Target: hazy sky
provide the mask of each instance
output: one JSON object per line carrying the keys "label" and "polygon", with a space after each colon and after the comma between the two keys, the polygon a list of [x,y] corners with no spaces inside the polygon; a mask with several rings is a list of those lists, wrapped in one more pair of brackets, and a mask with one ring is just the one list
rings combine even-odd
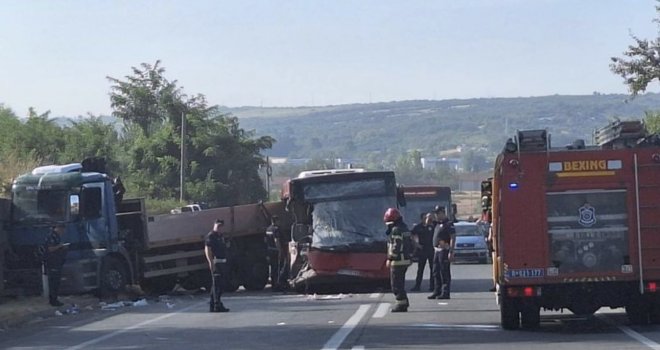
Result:
{"label": "hazy sky", "polygon": [[51,110],[53,115],[110,114],[108,76],[121,78],[142,62],[152,63],[160,59],[169,79],[176,79],[188,94],[204,93],[211,104],[231,106],[253,105],[274,106],[320,105],[417,99],[532,96],[559,94],[623,93],[627,91],[620,78],[609,71],[610,56],[620,56],[631,42],[630,33],[645,38],[656,38],[654,0],[379,0],[237,1],[199,0],[108,1],[94,0],[64,1],[0,0],[0,102],[23,117],[31,105],[40,112]]}

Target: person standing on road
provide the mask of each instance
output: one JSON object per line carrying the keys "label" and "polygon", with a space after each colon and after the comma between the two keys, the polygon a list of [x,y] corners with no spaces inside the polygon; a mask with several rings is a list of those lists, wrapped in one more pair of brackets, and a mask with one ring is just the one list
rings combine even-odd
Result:
{"label": "person standing on road", "polygon": [[438,222],[435,228],[433,238],[434,255],[433,262],[434,266],[432,271],[435,279],[435,289],[428,299],[450,299],[451,275],[450,264],[453,259],[453,251],[455,243],[455,230],[452,222],[447,217],[445,213],[444,208],[440,207],[436,214]]}
{"label": "person standing on road", "polygon": [[426,264],[428,261],[430,273],[429,281],[430,285],[429,290],[433,292],[435,283],[433,275],[433,259],[434,253],[433,244],[434,224],[433,226],[434,215],[430,213],[423,214],[423,220],[412,228],[412,236],[419,246],[417,250],[418,264],[415,286],[410,291],[420,291],[421,285]]}
{"label": "person standing on road", "polygon": [[271,218],[271,225],[266,230],[266,235],[265,239],[268,253],[267,254],[269,269],[269,273],[271,284],[271,291],[280,291],[282,288],[279,283],[280,265],[280,257],[279,238],[281,234],[279,227],[279,218],[274,215]]}
{"label": "person standing on road", "polygon": [[291,239],[290,235],[282,231],[278,225],[277,235],[275,235],[275,243],[278,249],[278,264],[279,272],[277,280],[277,285],[282,291],[289,289],[290,258],[289,249],[289,243]]}
{"label": "person standing on road", "polygon": [[404,222],[399,211],[395,208],[388,208],[384,215],[384,221],[387,227],[386,235],[388,239],[387,265],[390,269],[390,274],[391,288],[396,300],[396,303],[391,312],[406,312],[409,306],[409,302],[405,288],[405,277],[408,266],[411,264],[412,242],[411,233]]}
{"label": "person standing on road", "polygon": [[210,312],[226,312],[231,311],[225,307],[221,301],[221,297],[223,286],[223,279],[225,278],[227,257],[227,245],[221,229],[224,224],[224,220],[216,220],[212,230],[207,236],[205,242],[205,255],[207,259],[212,276],[212,286],[210,302]]}
{"label": "person standing on road", "polygon": [[43,247],[44,266],[48,279],[49,304],[56,307],[64,305],[58,299],[59,289],[62,271],[68,249],[68,244],[61,244],[61,238],[65,231],[65,225],[61,223],[57,223],[51,230],[47,237]]}

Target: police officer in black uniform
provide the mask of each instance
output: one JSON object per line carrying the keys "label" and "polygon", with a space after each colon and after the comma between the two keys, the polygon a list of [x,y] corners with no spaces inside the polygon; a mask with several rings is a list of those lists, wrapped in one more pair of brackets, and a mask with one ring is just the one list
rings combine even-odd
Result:
{"label": "police officer in black uniform", "polygon": [[211,271],[213,284],[212,286],[210,304],[210,312],[227,312],[230,310],[225,308],[221,301],[221,297],[223,285],[223,279],[226,273],[227,251],[227,245],[222,232],[221,229],[224,224],[224,220],[216,220],[214,224],[213,229],[207,236],[205,242],[205,254]]}
{"label": "police officer in black uniform", "polygon": [[434,223],[433,223],[435,215],[431,213],[422,214],[422,221],[414,226],[412,230],[412,236],[417,242],[419,246],[417,250],[418,265],[415,285],[410,291],[420,291],[424,270],[427,262],[428,262],[430,273],[430,285],[429,290],[433,291],[435,283],[433,275],[433,260],[434,252],[433,245]]}
{"label": "police officer in black uniform", "polygon": [[61,244],[61,238],[65,231],[65,224],[56,224],[48,235],[42,249],[43,253],[45,270],[48,277],[49,304],[53,306],[60,306],[64,305],[58,300],[59,287],[60,285],[62,269],[68,249],[67,250],[68,244]]}
{"label": "police officer in black uniform", "polygon": [[267,256],[269,267],[271,286],[272,291],[278,291],[282,290],[282,286],[279,284],[280,264],[280,254],[279,241],[281,233],[279,227],[279,218],[274,215],[271,218],[271,225],[266,230],[265,240],[267,248]]}
{"label": "police officer in black uniform", "polygon": [[433,238],[434,253],[433,264],[433,273],[435,281],[435,288],[432,294],[428,296],[428,299],[450,299],[451,276],[450,263],[453,258],[453,250],[455,242],[455,230],[452,222],[447,217],[442,206],[436,213],[438,223],[435,228]]}
{"label": "police officer in black uniform", "polygon": [[396,302],[391,312],[406,312],[409,306],[409,302],[405,288],[405,277],[408,266],[411,264],[412,244],[411,233],[404,222],[399,211],[395,208],[388,208],[384,215],[384,220],[387,227],[388,246],[387,263],[390,269],[390,275],[391,289],[395,296]]}

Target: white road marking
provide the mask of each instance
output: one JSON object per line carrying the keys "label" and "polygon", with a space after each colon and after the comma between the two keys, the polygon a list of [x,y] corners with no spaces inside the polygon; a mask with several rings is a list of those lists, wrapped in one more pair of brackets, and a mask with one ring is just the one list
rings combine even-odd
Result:
{"label": "white road marking", "polygon": [[353,345],[352,350],[365,350],[365,347],[363,346],[354,346]]}
{"label": "white road marking", "polygon": [[326,343],[321,350],[335,350],[339,348],[345,339],[351,332],[359,323],[363,317],[367,314],[371,306],[368,304],[362,304],[358,309],[344,324]]}
{"label": "white road marking", "polygon": [[378,307],[373,315],[373,318],[382,318],[386,315],[390,308],[390,303],[380,303]]}
{"label": "white road marking", "polygon": [[368,297],[373,298],[378,298],[383,294],[381,293],[373,293]]}
{"label": "white road marking", "polygon": [[430,328],[439,329],[458,329],[471,330],[490,331],[499,330],[501,327],[494,325],[489,325],[467,324],[437,324],[420,323],[416,324],[405,325],[408,327]]}
{"label": "white road marking", "polygon": [[646,346],[652,349],[656,350],[660,350],[660,344],[648,338],[628,327],[623,325],[616,324],[613,320],[601,313],[599,313],[600,318],[604,320],[607,323],[611,325],[616,327],[624,333],[630,337],[636,340]]}
{"label": "white road marking", "polygon": [[96,344],[124,333],[161,320],[166,319],[175,315],[189,310],[200,306],[204,304],[208,304],[208,300],[203,302],[200,302],[179,310],[151,319],[141,322],[132,326],[127,327],[102,336],[93,339],[71,347],[65,349],[67,350],[78,350]]}

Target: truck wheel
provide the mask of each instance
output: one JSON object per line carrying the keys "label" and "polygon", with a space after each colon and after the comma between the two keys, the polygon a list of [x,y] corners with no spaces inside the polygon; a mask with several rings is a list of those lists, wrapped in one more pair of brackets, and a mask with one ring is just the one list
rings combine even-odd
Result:
{"label": "truck wheel", "polygon": [[226,292],[234,292],[238,290],[241,285],[241,281],[239,277],[241,273],[237,264],[228,264],[227,269],[227,275],[224,279],[223,290]]}
{"label": "truck wheel", "polygon": [[526,305],[522,308],[521,313],[521,325],[523,329],[531,329],[538,328],[540,324],[540,307],[533,305]]}
{"label": "truck wheel", "polygon": [[210,290],[212,283],[212,279],[211,274],[207,271],[195,271],[185,278],[181,283],[182,287],[187,290],[193,290],[201,288],[207,288],[205,289]]}
{"label": "truck wheel", "polygon": [[625,308],[628,317],[631,324],[636,325],[648,325],[650,320],[650,305],[646,305],[641,299],[641,297],[634,297]]}
{"label": "truck wheel", "polygon": [[651,299],[649,302],[649,320],[651,324],[660,324],[660,300],[655,299]]}
{"label": "truck wheel", "polygon": [[238,290],[240,286],[240,281],[232,276],[229,276],[229,277],[225,279],[223,289],[226,292],[234,292]]}
{"label": "truck wheel", "polygon": [[140,283],[140,285],[144,292],[151,294],[156,294],[167,293],[173,290],[174,287],[176,286],[177,280],[176,276],[172,275],[167,275],[165,276],[160,276],[142,280]]}
{"label": "truck wheel", "polygon": [[502,296],[500,305],[501,321],[501,325],[503,329],[510,330],[515,330],[519,328],[520,324],[520,312],[519,312],[515,301],[509,298]]}
{"label": "truck wheel", "polygon": [[128,274],[124,265],[122,262],[115,258],[108,258],[103,260],[101,270],[100,293],[101,297],[112,297],[125,290],[125,287],[128,282]]}
{"label": "truck wheel", "polygon": [[268,265],[261,263],[254,263],[245,281],[244,286],[247,290],[254,291],[259,291],[264,289],[268,279]]}

